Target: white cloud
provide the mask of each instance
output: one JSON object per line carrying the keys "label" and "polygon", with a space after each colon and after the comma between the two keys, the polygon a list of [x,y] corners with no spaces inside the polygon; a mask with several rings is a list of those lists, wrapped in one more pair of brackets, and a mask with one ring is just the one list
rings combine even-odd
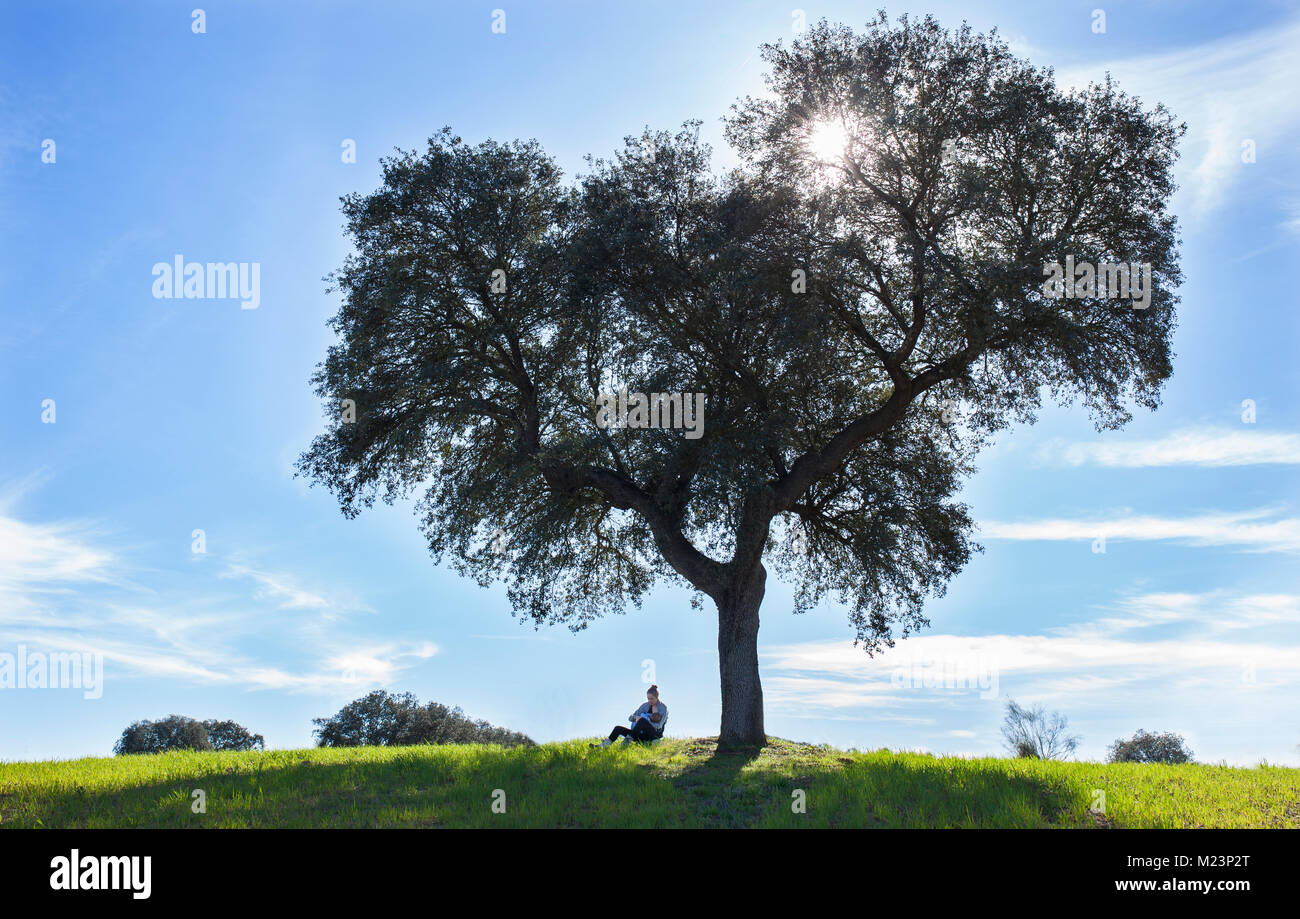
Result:
{"label": "white cloud", "polygon": [[[1108,617],[1044,634],[995,634],[979,636],[932,634],[913,636],[871,659],[849,641],[824,640],[764,648],[762,656],[773,703],[809,716],[869,708],[875,721],[878,712],[914,705],[927,709],[1009,695],[1007,684],[1035,699],[1115,699],[1114,692],[1135,693],[1143,686],[1167,693],[1174,684],[1218,694],[1243,688],[1247,671],[1256,686],[1295,687],[1300,683],[1300,645],[1247,631],[1300,620],[1300,595],[1255,595],[1232,597],[1214,593],[1201,595],[1149,594],[1122,601],[1121,610],[1139,618]],[[1192,623],[1191,637],[1141,640],[1134,630],[1174,622]],[[1241,641],[1224,641],[1227,634],[1249,638]]]}
{"label": "white cloud", "polygon": [[288,576],[257,570],[241,564],[230,564],[221,576],[236,578],[249,578],[259,585],[259,589],[254,595],[256,599],[273,601],[282,609],[326,609],[331,607],[331,603],[322,595],[301,589]]}
{"label": "white cloud", "polygon": [[113,558],[110,553],[89,543],[90,531],[84,524],[29,524],[8,516],[0,516],[0,591],[17,591],[23,589],[49,588],[85,581],[106,581],[111,579]]}
{"label": "white cloud", "polygon": [[1273,552],[1300,552],[1300,518],[1266,519],[1274,516],[1275,512],[1262,509],[1242,512],[1211,514],[1175,518],[1126,514],[1088,520],[1055,518],[1015,522],[989,521],[979,524],[981,536],[991,539],[1026,541],[1107,540],[1172,541],[1201,547],[1214,546],[1239,547],[1250,551]]}
{"label": "white cloud", "polygon": [[1184,625],[1192,625],[1202,631],[1213,633],[1230,632],[1275,625],[1300,624],[1300,596],[1293,594],[1253,594],[1233,597],[1220,590],[1207,593],[1150,593],[1124,598],[1116,606],[1113,614],[1083,625],[1062,630],[1062,634],[1114,634],[1142,629]]}
{"label": "white cloud", "polygon": [[1108,467],[1129,467],[1189,466],[1222,467],[1268,464],[1300,464],[1300,434],[1226,428],[1201,428],[1176,431],[1158,439],[1095,442],[1089,443],[1054,441],[1044,446],[1039,453],[1043,459],[1075,466],[1090,464]]}
{"label": "white cloud", "polygon": [[779,672],[817,674],[810,684],[816,689],[826,689],[816,679],[856,678],[885,679],[887,692],[889,679],[897,680],[896,673],[929,667],[974,667],[973,661],[982,661],[978,666],[995,668],[999,674],[1090,672],[1114,668],[1234,667],[1241,659],[1257,660],[1261,667],[1291,668],[1300,679],[1300,648],[1265,642],[1227,645],[1223,641],[1198,638],[1187,640],[1136,641],[1098,633],[1093,634],[1065,633],[1060,634],[959,636],[942,634],[913,636],[873,659],[847,641],[829,640],[774,647],[764,651],[765,666]]}
{"label": "white cloud", "polygon": [[430,641],[407,646],[391,643],[365,648],[353,648],[330,657],[327,663],[331,671],[341,675],[344,682],[351,684],[388,685],[406,665],[406,660],[423,661],[438,653],[438,647]]}
{"label": "white cloud", "polygon": [[334,623],[353,613],[374,613],[373,609],[360,599],[345,591],[327,590],[316,587],[309,589],[301,586],[301,579],[290,573],[282,571],[272,571],[249,563],[241,557],[229,561],[219,574],[221,578],[252,581],[256,586],[252,596],[257,601],[272,604],[278,609],[314,612],[322,624]]}
{"label": "white cloud", "polygon": [[[806,659],[804,667],[788,667],[778,651],[772,670],[792,670],[798,675],[777,675],[763,679],[765,701],[798,709],[811,705],[824,709],[863,708],[883,708],[896,704],[894,692],[887,677],[874,672],[871,677],[853,681],[842,678],[842,673],[836,677],[815,675],[836,673],[833,669],[816,666]],[[860,649],[852,649],[860,659],[866,657]],[[806,654],[808,649],[802,649],[799,653]]]}
{"label": "white cloud", "polygon": [[126,632],[116,636],[113,629],[101,629],[98,633],[72,632],[56,629],[9,630],[0,624],[0,648],[22,644],[52,652],[101,653],[109,680],[125,671],[132,675],[202,684],[235,686],[255,690],[280,690],[300,692],[329,693],[391,683],[404,669],[437,653],[437,647],[431,642],[382,644],[360,649],[347,645],[330,652],[314,667],[296,671],[248,659],[216,644],[191,644],[180,642],[152,642]]}
{"label": "white cloud", "polygon": [[1294,50],[1300,46],[1300,20],[1167,53],[1138,57],[1058,71],[1057,78],[1062,86],[1080,86],[1100,80],[1108,70],[1125,90],[1150,105],[1161,100],[1190,128],[1183,144],[1186,166],[1180,170],[1180,181],[1191,193],[1196,212],[1205,215],[1225,202],[1229,188],[1255,166],[1241,162],[1242,141],[1254,140],[1259,163],[1288,161],[1292,154],[1287,141],[1300,121],[1300,56]]}
{"label": "white cloud", "polygon": [[[126,579],[129,565],[123,554],[108,547],[90,525],[63,522],[29,523],[11,514],[22,490],[11,487],[0,495],[0,649],[23,644],[34,650],[102,653],[110,679],[122,674],[244,687],[327,693],[392,682],[406,669],[439,653],[436,645],[427,641],[370,641],[330,622],[344,613],[368,607],[297,586],[300,579],[284,572],[267,572],[240,562],[229,563],[211,583],[189,577],[182,593],[162,587],[146,590]],[[251,603],[245,590],[222,589],[222,581],[249,580],[257,586]],[[266,617],[265,605],[278,609],[314,611],[314,616]],[[165,573],[151,572],[150,583],[166,583]],[[256,647],[251,654],[240,647]]]}

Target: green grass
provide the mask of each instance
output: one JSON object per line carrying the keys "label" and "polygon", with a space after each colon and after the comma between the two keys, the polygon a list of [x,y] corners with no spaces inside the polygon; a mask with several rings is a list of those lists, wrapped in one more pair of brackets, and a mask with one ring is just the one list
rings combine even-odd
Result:
{"label": "green grass", "polygon": [[[485,745],[326,749],[243,753],[181,753],[29,763],[0,763],[0,828],[219,827],[1300,827],[1300,769],[1265,766],[1246,769],[1204,765],[1146,766],[1002,759],[966,759],[884,751],[858,753],[773,739],[764,749],[720,754],[710,739],[668,739],[652,745],[590,749],[585,739],[510,750]],[[207,813],[192,813],[193,790],[206,792]],[[1095,790],[1105,791],[1105,815],[1091,813]],[[806,813],[791,812],[796,788],[806,795]],[[505,792],[505,813],[493,813],[494,790]]]}

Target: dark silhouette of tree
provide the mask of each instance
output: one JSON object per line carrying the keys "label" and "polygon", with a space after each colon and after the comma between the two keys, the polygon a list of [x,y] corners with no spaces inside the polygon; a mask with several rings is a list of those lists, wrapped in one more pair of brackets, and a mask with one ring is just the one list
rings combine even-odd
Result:
{"label": "dark silhouette of tree", "polygon": [[[983,442],[1013,421],[1032,422],[1045,394],[1064,404],[1080,400],[1100,429],[1125,423],[1130,402],[1154,409],[1171,367],[1170,340],[1179,274],[1171,170],[1182,129],[1161,106],[1149,111],[1108,83],[1066,93],[1047,72],[1015,59],[1000,39],[905,18],[892,26],[881,17],[862,34],[822,22],[789,48],[765,46],[772,97],[738,102],[727,126],[743,167],[718,177],[692,123],[676,134],[645,132],[570,188],[536,142],[465,144],[446,129],[425,150],[384,160],[384,183],[375,193],[344,198],[345,224],[357,251],[332,278],[344,301],[331,326],[340,337],[313,378],[331,424],[299,461],[299,472],[334,491],[346,516],[423,489],[418,511],[431,554],[485,584],[504,577],[514,609],[536,622],[584,627],[594,617],[636,606],[659,576],[688,585],[717,606],[722,745],[765,742],[756,635],[769,565],[797,585],[798,611],[831,596],[846,604],[857,641],[873,654],[928,623],[923,608],[975,552],[968,509],[952,498]],[[1155,292],[1144,310],[1118,300],[1053,299],[1043,288],[1045,266],[1071,256],[1080,263],[1150,263]],[[704,434],[597,426],[594,399],[624,386],[631,391],[706,394]]]}
{"label": "dark silhouette of tree", "polygon": [[246,751],[256,749],[264,749],[264,739],[262,735],[250,733],[247,729],[233,721],[206,720],[202,723],[213,749],[220,751]]}
{"label": "dark silhouette of tree", "polygon": [[213,746],[203,725],[194,719],[174,714],[158,721],[143,720],[134,723],[127,727],[115,745],[113,752],[117,755],[145,753],[158,753],[173,750],[212,750]]}
{"label": "dark silhouette of tree", "polygon": [[492,725],[484,720],[472,720],[464,715],[459,707],[453,709],[433,701],[422,707],[412,693],[391,695],[383,690],[376,690],[348,704],[332,717],[313,719],[318,745],[323,747],[371,745],[389,746],[422,744],[489,743],[509,747],[535,744],[526,735]]}
{"label": "dark silhouette of tree", "polygon": [[1135,763],[1158,763],[1177,764],[1193,762],[1193,752],[1186,748],[1183,736],[1173,733],[1151,733],[1140,728],[1130,739],[1118,739],[1108,747],[1108,761],[1114,763],[1128,762]]}
{"label": "dark silhouette of tree", "polygon": [[1068,720],[1059,712],[1047,713],[1041,705],[1033,708],[1022,707],[1013,700],[1008,699],[1002,732],[1007,749],[1016,757],[1044,759],[1062,759],[1073,754],[1082,738],[1068,734]]}
{"label": "dark silhouette of tree", "polygon": [[210,720],[201,722],[189,717],[173,714],[159,721],[141,720],[128,726],[112,750],[116,755],[165,752],[170,750],[241,751],[264,748],[264,740],[261,734],[252,734],[235,722]]}

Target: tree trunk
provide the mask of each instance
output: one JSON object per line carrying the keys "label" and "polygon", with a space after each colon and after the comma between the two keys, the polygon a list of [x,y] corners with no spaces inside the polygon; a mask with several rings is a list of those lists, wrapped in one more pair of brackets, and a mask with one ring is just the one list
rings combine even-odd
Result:
{"label": "tree trunk", "polygon": [[766,572],[760,562],[748,577],[726,592],[718,603],[719,621],[719,652],[722,710],[719,746],[763,746],[766,742],[764,724],[763,697],[759,673],[757,643],[759,624],[759,609],[764,595]]}

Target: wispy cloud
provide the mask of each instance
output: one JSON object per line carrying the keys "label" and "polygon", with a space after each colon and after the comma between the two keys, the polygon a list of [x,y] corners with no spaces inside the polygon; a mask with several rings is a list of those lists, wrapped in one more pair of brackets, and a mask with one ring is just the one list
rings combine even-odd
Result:
{"label": "wispy cloud", "polygon": [[111,553],[89,543],[91,532],[88,525],[74,523],[30,524],[8,516],[0,516],[0,591],[11,591],[59,588],[77,582],[111,580],[113,573]]}
{"label": "wispy cloud", "polygon": [[1093,66],[1058,70],[1058,82],[1066,86],[1082,86],[1109,71],[1124,89],[1149,104],[1162,101],[1190,127],[1184,146],[1187,165],[1179,179],[1190,192],[1195,211],[1207,214],[1225,201],[1228,189],[1255,165],[1242,162],[1242,142],[1253,141],[1260,164],[1271,158],[1280,163],[1292,157],[1290,146],[1282,142],[1291,137],[1300,121],[1300,56],[1294,52],[1300,45],[1300,20],[1166,53],[1111,61]]}
{"label": "wispy cloud", "polygon": [[177,680],[192,684],[233,686],[253,690],[279,690],[296,692],[329,693],[390,684],[409,666],[437,655],[438,647],[430,642],[387,642],[358,647],[345,640],[336,641],[310,668],[292,669],[234,654],[222,641],[192,642],[173,638],[166,640],[151,639],[122,628],[122,623],[115,620],[94,633],[56,628],[9,629],[0,623],[0,645],[22,643],[50,652],[97,652],[103,655],[109,674],[125,672],[135,676]]}
{"label": "wispy cloud", "polygon": [[1218,546],[1265,552],[1300,552],[1300,519],[1292,517],[1275,518],[1276,512],[1266,508],[1249,511],[1177,517],[1123,514],[1087,519],[1052,518],[1016,522],[986,521],[979,525],[981,536],[990,539],[1029,541],[1078,541],[1102,538],[1107,540],[1170,541],[1201,547]]}
{"label": "wispy cloud", "polygon": [[1223,590],[1203,593],[1167,592],[1145,593],[1123,598],[1114,605],[1112,614],[1082,625],[1070,626],[1059,630],[1059,634],[1112,636],[1140,630],[1187,626],[1204,635],[1238,632],[1271,626],[1300,624],[1300,595],[1282,593],[1231,595]]}
{"label": "wispy cloud", "polygon": [[1042,634],[997,634],[980,636],[926,635],[910,637],[882,655],[870,659],[850,642],[835,640],[795,644],[767,649],[764,654],[765,665],[778,671],[813,675],[804,684],[818,692],[829,688],[826,678],[873,678],[885,681],[884,686],[871,686],[867,691],[876,699],[891,695],[889,681],[898,671],[944,664],[951,667],[970,666],[977,660],[1004,676],[1028,673],[1061,675],[1082,670],[1094,673],[1120,668],[1135,671],[1204,667],[1236,671],[1244,659],[1291,672],[1292,678],[1300,680],[1300,646],[1286,646],[1265,642],[1225,645],[1224,641],[1207,639],[1138,641],[1109,634],[1103,627],[1092,634],[1069,632]]}
{"label": "wispy cloud", "polygon": [[[126,578],[131,563],[91,525],[65,522],[31,523],[14,515],[19,489],[9,488],[0,504],[0,647],[22,643],[44,651],[101,652],[110,672],[207,684],[325,693],[391,683],[406,669],[439,653],[436,645],[428,641],[375,640],[341,627],[336,621],[349,612],[370,609],[358,601],[338,599],[328,591],[303,589],[300,578],[285,572],[271,572],[240,561],[230,562],[208,581],[190,576],[183,594],[163,587],[145,590]],[[266,616],[267,609],[311,611],[314,616]],[[251,597],[240,581],[254,584]],[[135,579],[153,581],[158,572]]]}
{"label": "wispy cloud", "polygon": [[389,642],[360,648],[354,648],[332,655],[327,662],[330,671],[341,675],[344,681],[351,684],[384,685],[391,683],[407,663],[426,660],[438,653],[438,647],[433,642],[423,642],[407,645]]}
{"label": "wispy cloud", "polygon": [[[1116,690],[1133,691],[1138,684],[1152,686],[1197,685],[1221,691],[1246,685],[1290,686],[1300,684],[1300,645],[1293,638],[1280,640],[1274,626],[1300,623],[1300,594],[1141,594],[1125,598],[1097,619],[1037,634],[995,634],[976,636],[933,634],[913,636],[871,659],[849,642],[830,639],[764,648],[765,689],[776,706],[809,714],[861,709],[876,713],[913,705],[938,706],[964,698],[1005,696],[1008,682],[1037,699],[1105,698]],[[1178,625],[1187,626],[1182,637],[1153,637],[1147,630]]]}
{"label": "wispy cloud", "polygon": [[254,598],[273,602],[279,607],[285,609],[327,609],[331,607],[331,602],[320,594],[299,588],[287,575],[258,570],[242,564],[229,564],[222,574],[222,577],[235,578],[248,578],[259,586]]}
{"label": "wispy cloud", "polygon": [[1072,466],[1089,464],[1110,467],[1196,466],[1219,467],[1271,464],[1300,464],[1300,434],[1226,428],[1194,428],[1177,431],[1158,439],[1085,443],[1054,440],[1040,448],[1040,459]]}

